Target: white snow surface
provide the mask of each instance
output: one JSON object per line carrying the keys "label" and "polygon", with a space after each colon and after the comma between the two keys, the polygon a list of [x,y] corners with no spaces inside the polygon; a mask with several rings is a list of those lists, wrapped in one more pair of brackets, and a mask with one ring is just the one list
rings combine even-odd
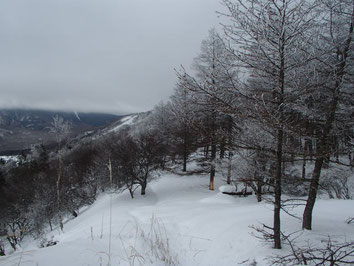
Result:
{"label": "white snow surface", "polygon": [[[133,200],[127,192],[101,195],[93,205],[80,212],[78,217],[67,222],[64,226],[64,233],[57,230],[48,234],[47,238],[59,241],[54,247],[38,248],[38,242],[29,241],[22,245],[22,249],[4,257],[0,257],[0,265],[37,265],[41,266],[84,265],[109,265],[109,244],[110,202],[112,199],[111,265],[166,265],[161,254],[171,257],[177,265],[250,265],[255,261],[260,265],[271,265],[265,257],[275,254],[284,254],[290,251],[286,245],[282,250],[273,250],[271,244],[261,242],[252,235],[251,225],[259,226],[263,223],[272,226],[272,206],[266,203],[257,203],[255,196],[245,198],[225,195],[218,191],[208,191],[208,175],[182,176],[166,173],[159,178],[149,183],[145,197],[137,194]],[[302,235],[296,240],[301,242],[326,240],[328,234],[343,237],[347,240],[354,240],[354,225],[345,223],[346,218],[353,215],[354,201],[350,200],[319,200],[315,203],[313,231],[301,231],[301,221],[282,213],[282,229],[285,234],[300,230]],[[156,251],[148,243],[152,238],[154,229],[160,241],[154,240]],[[216,188],[225,185],[225,181],[219,176],[216,180]],[[292,211],[301,216],[303,207],[299,207]],[[161,248],[156,248],[158,242]],[[168,250],[166,253],[160,249]]]}
{"label": "white snow surface", "polygon": [[235,186],[230,184],[231,185],[224,185],[219,187],[219,190],[222,194],[222,192],[233,193],[231,192],[236,192],[236,188]]}
{"label": "white snow surface", "polygon": [[115,127],[110,130],[112,132],[116,132],[118,131],[124,126],[133,124],[134,120],[137,116],[138,115],[131,115],[126,117],[125,117],[122,119],[121,120],[122,123]]}
{"label": "white snow surface", "polygon": [[12,161],[16,161],[14,162],[18,161],[18,156],[17,155],[15,156],[0,156],[0,159],[4,160],[5,162]]}

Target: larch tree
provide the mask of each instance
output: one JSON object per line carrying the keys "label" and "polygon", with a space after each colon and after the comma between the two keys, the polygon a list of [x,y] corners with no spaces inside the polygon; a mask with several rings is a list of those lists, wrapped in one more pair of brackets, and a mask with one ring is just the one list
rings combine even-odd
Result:
{"label": "larch tree", "polygon": [[223,112],[220,108],[224,102],[229,101],[224,96],[225,91],[230,87],[230,79],[235,73],[231,71],[232,66],[230,62],[231,57],[222,39],[216,31],[215,29],[211,29],[207,38],[203,41],[202,41],[200,54],[194,60],[193,67],[195,71],[195,76],[190,75],[185,72],[178,73],[179,84],[181,84],[187,89],[193,92],[197,99],[196,103],[202,107],[204,114],[204,131],[207,141],[207,145],[211,147],[210,166],[210,176],[209,189],[214,190],[215,167],[217,150],[217,145],[219,141],[220,134],[218,134],[220,130],[221,115]]}
{"label": "larch tree", "polygon": [[301,0],[240,0],[234,1],[224,0],[223,3],[227,9],[227,13],[223,14],[230,20],[230,24],[224,26],[225,36],[229,40],[235,61],[248,75],[244,82],[245,92],[248,104],[247,111],[247,117],[252,119],[273,138],[273,145],[268,150],[273,159],[275,167],[273,175],[274,181],[274,211],[273,224],[271,237],[274,242],[274,248],[281,249],[281,235],[280,214],[282,203],[281,199],[282,187],[285,135],[290,130],[291,120],[290,114],[293,108],[294,100],[303,88],[298,87],[297,79],[303,74],[301,70],[309,59],[298,56],[305,45],[304,39],[309,38],[309,30],[313,24],[313,5],[307,1]]}
{"label": "larch tree", "polygon": [[345,133],[340,129],[351,127],[352,123],[352,118],[353,100],[353,53],[354,49],[353,40],[354,8],[354,0],[325,0],[320,2],[319,8],[322,15],[317,33],[318,38],[313,45],[313,49],[316,56],[316,62],[314,66],[315,73],[320,77],[320,82],[317,89],[310,94],[311,103],[308,107],[307,111],[313,115],[317,129],[315,137],[316,141],[315,164],[312,174],[308,197],[303,215],[303,229],[312,230],[312,215],[319,187],[321,171],[333,150],[333,140],[338,138]]}
{"label": "larch tree", "polygon": [[183,84],[177,84],[176,88],[173,94],[170,99],[170,111],[174,117],[174,121],[173,125],[174,129],[173,135],[175,136],[175,143],[176,149],[178,154],[182,155],[183,160],[183,164],[182,171],[185,172],[187,171],[187,163],[190,153],[194,150],[196,135],[195,133],[199,126],[200,121],[198,117],[198,113],[197,106],[195,103],[195,98],[192,92],[186,88]]}

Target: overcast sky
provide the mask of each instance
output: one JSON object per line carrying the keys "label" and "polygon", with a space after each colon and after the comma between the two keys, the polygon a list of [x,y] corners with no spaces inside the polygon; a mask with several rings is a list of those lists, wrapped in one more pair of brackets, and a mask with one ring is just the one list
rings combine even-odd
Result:
{"label": "overcast sky", "polygon": [[126,113],[149,110],[161,100],[166,100],[173,90],[176,80],[174,69],[182,65],[188,67],[199,51],[201,41],[206,37],[210,28],[219,24],[215,11],[223,9],[218,0],[0,0],[0,108],[26,107],[31,108]]}

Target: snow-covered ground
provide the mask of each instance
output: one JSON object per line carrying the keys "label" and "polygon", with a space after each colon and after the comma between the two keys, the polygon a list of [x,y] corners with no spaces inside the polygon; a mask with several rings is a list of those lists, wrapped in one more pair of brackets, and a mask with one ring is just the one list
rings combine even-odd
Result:
{"label": "snow-covered ground", "polygon": [[[129,193],[101,195],[95,204],[80,213],[78,217],[66,223],[63,232],[57,230],[46,237],[59,242],[54,247],[38,248],[38,243],[29,242],[23,245],[22,249],[10,255],[0,258],[0,265],[37,265],[41,266],[84,265],[108,265],[110,256],[112,265],[164,265],[166,260],[181,265],[251,265],[255,261],[260,265],[271,265],[265,257],[275,254],[284,254],[290,250],[286,245],[283,250],[273,250],[271,244],[263,243],[253,236],[254,231],[250,226],[258,226],[262,223],[272,225],[272,206],[265,203],[257,203],[254,196],[243,198],[222,194],[217,188],[225,184],[223,177],[216,178],[216,191],[208,191],[208,175],[183,176],[166,173],[148,185],[146,197],[137,194],[135,199],[131,199]],[[326,240],[329,235],[348,240],[354,240],[354,224],[348,224],[344,221],[354,214],[354,200],[318,200],[314,213],[314,231],[301,232],[301,220],[282,214],[282,230],[286,233],[300,230],[301,236],[296,240],[301,242]],[[110,233],[110,203],[112,199],[111,234]],[[292,211],[301,216],[302,207]],[[110,234],[112,243],[109,249]]]}

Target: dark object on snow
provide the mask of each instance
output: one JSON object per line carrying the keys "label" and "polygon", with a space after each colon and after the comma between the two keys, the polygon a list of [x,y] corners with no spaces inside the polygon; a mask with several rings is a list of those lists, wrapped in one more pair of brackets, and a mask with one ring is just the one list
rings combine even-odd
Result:
{"label": "dark object on snow", "polygon": [[59,241],[55,241],[51,240],[52,241],[48,241],[48,244],[47,242],[46,247],[48,247],[56,245],[58,242]]}
{"label": "dark object on snow", "polygon": [[72,214],[74,217],[77,217],[78,215],[76,211],[73,211]]}
{"label": "dark object on snow", "polygon": [[43,241],[40,245],[40,248],[48,247],[56,245],[59,241],[51,240],[47,241]]}
{"label": "dark object on snow", "polygon": [[239,192],[234,191],[236,192],[221,192],[224,194],[235,196],[241,196],[246,197],[253,194],[252,191],[248,192],[243,190]]}

